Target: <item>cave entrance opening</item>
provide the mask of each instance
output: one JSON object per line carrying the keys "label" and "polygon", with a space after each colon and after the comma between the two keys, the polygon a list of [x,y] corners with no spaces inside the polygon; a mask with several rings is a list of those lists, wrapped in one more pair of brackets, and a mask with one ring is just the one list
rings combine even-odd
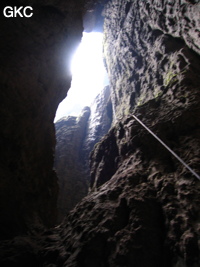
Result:
{"label": "cave entrance opening", "polygon": [[91,32],[89,33],[83,32],[82,40],[76,51],[73,56],[71,64],[72,80],[71,87],[68,92],[67,96],[59,105],[56,113],[55,120],[56,121],[65,116],[78,116],[83,108],[90,105],[98,93],[108,84],[108,80],[106,71],[103,62],[102,46],[103,38],[103,34],[99,32]]}

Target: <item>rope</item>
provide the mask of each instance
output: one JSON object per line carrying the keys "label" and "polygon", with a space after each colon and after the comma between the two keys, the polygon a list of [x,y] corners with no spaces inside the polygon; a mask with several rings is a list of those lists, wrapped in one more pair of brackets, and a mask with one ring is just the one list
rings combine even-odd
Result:
{"label": "rope", "polygon": [[200,180],[200,176],[187,164],[171,149],[155,134],[140,120],[134,115],[131,116],[144,127],[149,133],[163,145],[173,156],[187,168],[196,178]]}

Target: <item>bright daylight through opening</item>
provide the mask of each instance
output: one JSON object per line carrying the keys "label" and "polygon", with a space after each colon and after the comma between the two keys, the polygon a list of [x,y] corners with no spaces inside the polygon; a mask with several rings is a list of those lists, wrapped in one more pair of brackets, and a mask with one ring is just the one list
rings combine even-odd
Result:
{"label": "bright daylight through opening", "polygon": [[89,106],[97,94],[102,90],[104,86],[108,85],[108,81],[107,74],[105,68],[103,64],[102,47],[102,40],[103,36],[102,33],[97,32],[89,33],[84,32],[81,43],[78,48],[72,60],[71,66],[72,76],[72,80],[71,87],[68,92],[67,96],[60,104],[57,110],[55,121],[56,121],[65,116],[71,115],[74,116],[79,116],[80,112],[85,106]]}

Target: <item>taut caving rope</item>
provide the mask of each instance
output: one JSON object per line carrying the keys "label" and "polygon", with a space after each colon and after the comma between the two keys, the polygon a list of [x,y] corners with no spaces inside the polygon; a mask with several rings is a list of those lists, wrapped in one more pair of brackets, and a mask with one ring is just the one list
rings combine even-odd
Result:
{"label": "taut caving rope", "polygon": [[171,149],[155,134],[140,120],[134,115],[131,116],[146,129],[149,133],[163,145],[173,156],[187,168],[196,178],[200,180],[200,176],[187,164]]}

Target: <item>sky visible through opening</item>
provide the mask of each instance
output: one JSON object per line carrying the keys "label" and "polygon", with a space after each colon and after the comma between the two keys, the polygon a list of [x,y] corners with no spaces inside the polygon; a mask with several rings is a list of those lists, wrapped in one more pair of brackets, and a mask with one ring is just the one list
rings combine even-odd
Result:
{"label": "sky visible through opening", "polygon": [[90,105],[96,96],[108,83],[107,73],[103,64],[102,47],[103,34],[98,32],[86,33],[84,31],[81,43],[77,49],[73,57],[71,64],[72,80],[71,87],[68,92],[67,96],[59,105],[56,114],[55,121],[56,121],[65,116],[71,115],[72,116],[78,116],[83,108]]}

